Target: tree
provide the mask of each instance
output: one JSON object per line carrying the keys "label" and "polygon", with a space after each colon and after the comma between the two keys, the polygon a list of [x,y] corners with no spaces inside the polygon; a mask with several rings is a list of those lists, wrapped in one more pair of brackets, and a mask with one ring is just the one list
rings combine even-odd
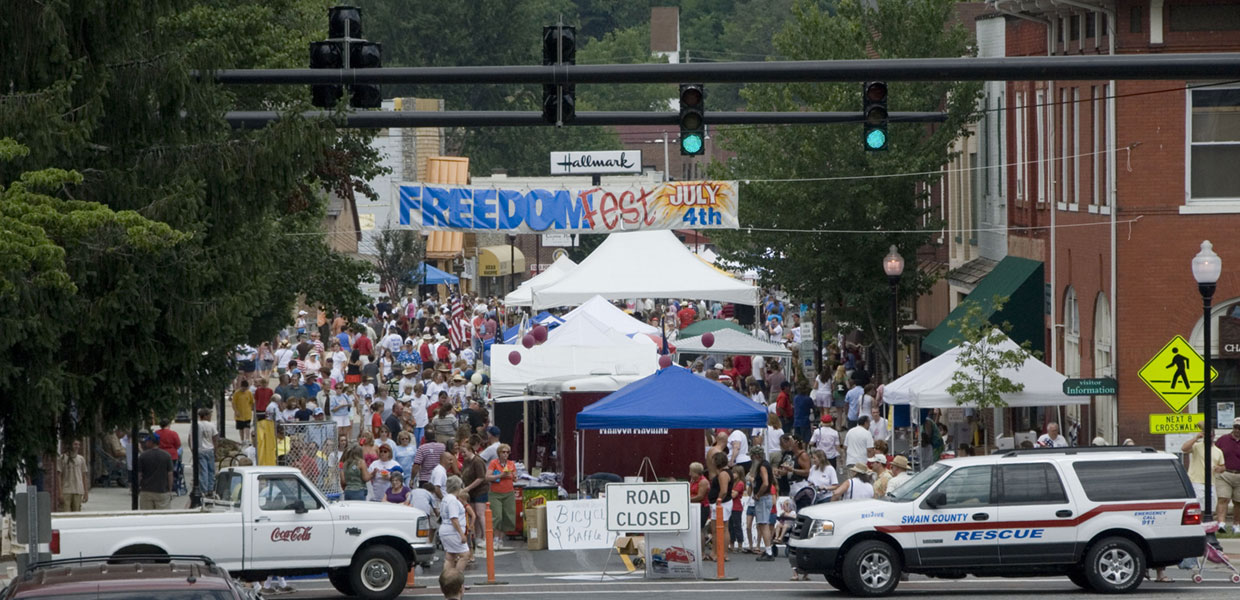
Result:
{"label": "tree", "polygon": [[[959,405],[973,406],[978,409],[1007,407],[1003,395],[1022,391],[1025,384],[1012,381],[1001,373],[1006,369],[1019,370],[1032,355],[1028,342],[1016,347],[1006,334],[986,319],[981,303],[966,301],[968,307],[960,318],[951,320],[948,324],[960,332],[952,342],[960,346],[957,362],[959,366],[952,374],[952,382],[947,389]],[[1008,298],[996,296],[992,302],[995,311],[1001,310]]]}
{"label": "tree", "polygon": [[404,296],[411,283],[410,275],[418,270],[424,259],[425,247],[420,234],[412,230],[384,228],[376,239],[377,264],[374,269],[379,278],[380,284],[390,298],[399,298]]}
{"label": "tree", "polygon": [[[0,180],[6,194],[0,212],[4,230],[0,290],[10,290],[5,315],[36,320],[4,332],[0,360],[20,374],[0,375],[0,426],[5,431],[0,469],[0,504],[11,505],[12,482],[37,472],[33,457],[55,450],[58,439],[144,422],[151,414],[168,415],[188,402],[187,388],[198,401],[220,391],[232,379],[231,350],[239,342],[268,339],[291,319],[293,303],[300,296],[348,314],[357,314],[366,301],[357,284],[370,267],[327,248],[322,229],[328,192],[367,193],[363,183],[377,168],[364,136],[338,132],[330,122],[311,122],[295,116],[309,106],[306,88],[227,88],[192,78],[191,69],[282,67],[303,66],[308,40],[324,37],[325,13],[319,0],[176,0],[152,5],[94,0],[69,4],[26,1],[0,12],[0,30],[40,32],[0,37],[0,138],[5,138]],[[233,131],[221,117],[227,109],[262,106],[287,112],[287,118],[258,131]]]}
{"label": "tree", "polygon": [[[880,264],[890,245],[896,245],[909,263],[899,284],[903,298],[927,291],[933,277],[915,266],[914,251],[928,242],[936,221],[926,208],[926,191],[952,156],[949,145],[963,134],[974,115],[980,87],[977,83],[895,82],[890,84],[890,108],[894,111],[946,111],[948,121],[936,127],[895,124],[889,129],[890,150],[878,154],[862,151],[861,124],[816,126],[735,127],[722,131],[723,145],[737,156],[710,171],[715,178],[750,181],[741,188],[740,230],[714,234],[724,259],[761,272],[764,284],[778,286],[800,299],[821,298],[836,320],[858,324],[885,364],[889,361],[889,286]],[[961,26],[949,26],[953,2],[946,0],[893,0],[880,3],[880,10],[869,9],[856,0],[841,1],[835,16],[811,2],[797,2],[792,23],[775,38],[776,51],[792,60],[962,56],[970,54],[968,34]],[[862,107],[860,84],[795,83],[746,86],[744,93],[751,110],[857,111]],[[815,181],[785,181],[811,177]]]}

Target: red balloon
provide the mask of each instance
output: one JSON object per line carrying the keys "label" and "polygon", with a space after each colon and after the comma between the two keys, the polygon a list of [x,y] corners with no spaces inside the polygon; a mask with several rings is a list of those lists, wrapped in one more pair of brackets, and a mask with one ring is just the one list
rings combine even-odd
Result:
{"label": "red balloon", "polygon": [[548,329],[543,325],[539,324],[534,327],[531,332],[536,342],[539,343],[545,342],[548,336]]}
{"label": "red balloon", "polygon": [[535,344],[535,339],[533,335],[527,333],[522,339],[522,344],[526,349],[532,348]]}
{"label": "red balloon", "polygon": [[659,368],[666,368],[670,367],[672,363],[672,359],[670,355],[661,355],[658,360]]}
{"label": "red balloon", "polygon": [[519,352],[514,350],[510,352],[508,358],[511,364],[516,365],[521,362],[521,356]]}
{"label": "red balloon", "polygon": [[706,332],[702,337],[702,342],[704,346],[708,348],[712,347],[715,341],[715,337],[713,332]]}

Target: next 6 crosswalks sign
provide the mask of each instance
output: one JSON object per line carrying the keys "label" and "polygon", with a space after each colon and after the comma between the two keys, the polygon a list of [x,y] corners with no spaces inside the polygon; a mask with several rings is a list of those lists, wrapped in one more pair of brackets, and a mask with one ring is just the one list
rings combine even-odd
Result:
{"label": "next 6 crosswalks sign", "polygon": [[[1148,362],[1138,372],[1139,377],[1174,411],[1179,413],[1203,390],[1205,383],[1203,377],[1203,358],[1178,334],[1169,342]],[[1210,380],[1214,381],[1217,377],[1217,371],[1211,367]]]}

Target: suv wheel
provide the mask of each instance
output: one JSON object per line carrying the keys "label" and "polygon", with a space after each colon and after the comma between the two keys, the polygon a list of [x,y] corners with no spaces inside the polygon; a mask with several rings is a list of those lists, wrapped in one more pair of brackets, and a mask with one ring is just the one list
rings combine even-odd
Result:
{"label": "suv wheel", "polygon": [[1086,556],[1084,575],[1089,584],[1095,591],[1103,593],[1122,593],[1135,590],[1141,583],[1146,569],[1144,554],[1134,542],[1122,537],[1111,537],[1100,540],[1092,546]]}
{"label": "suv wheel", "polygon": [[1079,587],[1087,590],[1092,589],[1088,579],[1085,575],[1084,572],[1078,569],[1069,569],[1066,574],[1070,581]]}
{"label": "suv wheel", "polygon": [[899,583],[901,567],[899,555],[888,543],[875,540],[867,540],[854,545],[845,555],[841,569],[842,579],[849,592],[858,596],[880,596],[892,592]]}
{"label": "suv wheel", "polygon": [[349,580],[355,596],[364,600],[389,600],[399,595],[405,586],[408,566],[403,556],[395,549],[385,545],[374,545],[363,549],[356,554],[349,569]]}

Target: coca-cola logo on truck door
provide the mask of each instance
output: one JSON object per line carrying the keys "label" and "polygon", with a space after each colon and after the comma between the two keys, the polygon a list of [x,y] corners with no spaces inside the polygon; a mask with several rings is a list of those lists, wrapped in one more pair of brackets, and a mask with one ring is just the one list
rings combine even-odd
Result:
{"label": "coca-cola logo on truck door", "polygon": [[310,540],[312,527],[304,527],[300,526],[291,529],[283,530],[278,527],[273,530],[270,537],[272,542],[297,542]]}

